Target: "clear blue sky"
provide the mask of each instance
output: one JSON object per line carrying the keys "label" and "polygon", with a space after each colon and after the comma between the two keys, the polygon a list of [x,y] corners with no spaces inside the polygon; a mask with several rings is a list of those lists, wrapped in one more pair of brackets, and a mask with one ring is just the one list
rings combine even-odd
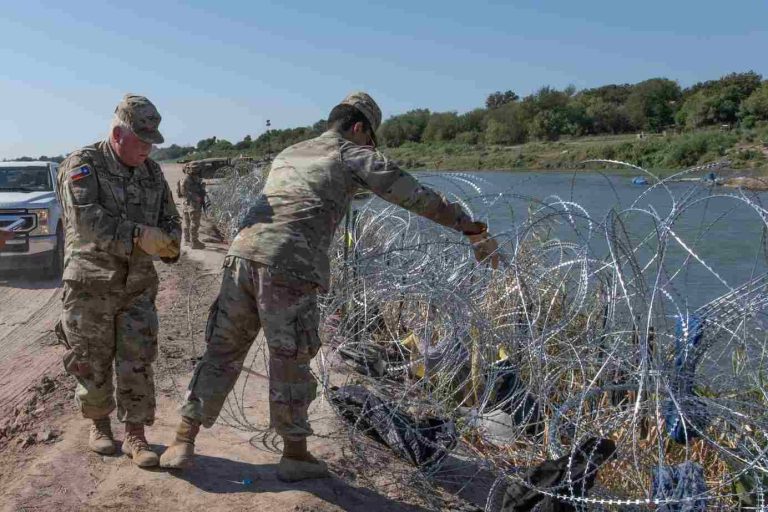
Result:
{"label": "clear blue sky", "polygon": [[168,143],[192,144],[213,134],[236,142],[247,134],[258,136],[269,118],[275,128],[310,124],[323,117],[351,89],[369,90],[388,116],[415,108],[465,111],[481,105],[490,91],[512,89],[522,96],[543,85],[589,87],[612,83],[631,83],[660,75],[677,80],[684,86],[735,71],[753,70],[768,76],[768,2],[761,0],[732,0],[728,2],[678,0],[490,1],[387,0],[374,3],[327,1],[184,2],[156,1],[92,2],[19,0],[4,3],[0,23],[0,99],[0,158],[63,154],[104,136],[114,107],[126,91],[144,94],[155,102],[164,118],[161,127]]}

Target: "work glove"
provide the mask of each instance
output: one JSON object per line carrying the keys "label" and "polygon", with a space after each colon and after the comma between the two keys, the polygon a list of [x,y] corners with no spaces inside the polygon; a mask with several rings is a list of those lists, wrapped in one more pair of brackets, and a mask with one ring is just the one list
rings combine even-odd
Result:
{"label": "work glove", "polygon": [[141,225],[139,229],[138,237],[135,239],[135,243],[147,254],[164,258],[174,258],[179,255],[180,251],[179,242],[173,238],[160,228],[151,226]]}
{"label": "work glove", "polygon": [[172,238],[171,241],[165,250],[158,253],[158,255],[164,263],[173,263],[177,262],[181,254],[180,249],[180,242]]}
{"label": "work glove", "polygon": [[483,263],[488,262],[493,269],[497,269],[499,261],[498,244],[487,232],[487,225],[482,222],[471,221],[466,223],[462,226],[463,233],[468,237],[472,246],[475,257],[478,262]]}

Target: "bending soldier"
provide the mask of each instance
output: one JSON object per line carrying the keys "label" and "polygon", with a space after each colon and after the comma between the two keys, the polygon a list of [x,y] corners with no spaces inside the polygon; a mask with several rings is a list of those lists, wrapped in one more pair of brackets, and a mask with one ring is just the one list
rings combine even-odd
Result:
{"label": "bending soldier", "polygon": [[287,148],[274,159],[263,193],[246,216],[224,262],[224,273],[218,298],[212,307],[206,331],[207,350],[194,372],[175,441],[161,457],[161,467],[181,468],[191,463],[199,426],[212,427],[237,379],[250,347],[262,327],[269,347],[269,396],[270,424],[283,439],[283,455],[277,469],[278,477],[286,482],[328,476],[327,466],[307,451],[307,437],[313,434],[306,411],[316,395],[316,382],[310,371],[310,362],[320,348],[317,293],[329,288],[329,248],[334,234],[354,194],[361,189],[371,190],[386,200],[474,238],[475,254],[481,260],[493,255],[496,248],[483,223],[473,221],[459,204],[449,202],[441,195],[423,185],[375,150],[375,132],[381,122],[381,111],[372,98],[364,93],[353,93],[331,111],[328,121],[329,130],[318,137]]}
{"label": "bending soldier", "polygon": [[[66,235],[63,310],[55,331],[68,349],[64,359],[65,369],[77,379],[76,401],[83,415],[93,421],[89,438],[89,449],[102,454],[112,454],[115,450],[109,415],[117,407],[117,419],[125,424],[126,432],[122,449],[139,466],[156,466],[159,459],[146,442],[144,426],[153,424],[155,413],[155,394],[152,364],[157,354],[158,317],[154,304],[159,284],[152,257],[158,256],[166,263],[176,262],[179,256],[180,220],[168,185],[158,164],[148,158],[152,145],[164,141],[158,129],[161,117],[152,103],[142,96],[126,95],[116,109],[108,138],[70,154],[60,167],[57,186],[62,203]],[[113,385],[113,361],[117,390]]]}

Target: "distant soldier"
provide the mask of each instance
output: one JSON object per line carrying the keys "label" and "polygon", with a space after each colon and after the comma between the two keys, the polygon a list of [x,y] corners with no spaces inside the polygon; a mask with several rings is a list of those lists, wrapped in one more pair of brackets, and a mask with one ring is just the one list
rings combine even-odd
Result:
{"label": "distant soldier", "polygon": [[269,396],[271,425],[283,439],[283,456],[276,470],[280,480],[292,481],[329,476],[325,463],[314,458],[307,450],[307,437],[313,434],[307,415],[308,407],[315,397],[317,384],[310,371],[310,362],[320,348],[317,291],[328,291],[330,268],[328,251],[335,232],[357,190],[366,189],[413,212],[472,237],[477,259],[495,261],[496,244],[488,235],[484,224],[472,220],[459,204],[450,202],[422,184],[374,149],[375,133],[381,122],[381,111],[372,98],[364,93],[353,93],[331,111],[328,121],[329,130],[318,137],[289,147],[275,158],[262,195],[246,216],[224,262],[225,269],[219,295],[211,310],[206,331],[207,349],[193,376],[175,441],[161,457],[161,467],[183,468],[192,462],[195,438],[201,424],[207,428],[214,424],[228,395],[237,380],[250,346],[262,327],[269,347]]}
{"label": "distant soldier", "polygon": [[202,249],[206,246],[199,239],[199,230],[201,215],[206,199],[206,190],[198,169],[193,165],[185,165],[184,171],[186,175],[179,185],[179,191],[183,204],[183,209],[184,239],[186,243],[191,243],[193,249]]}
{"label": "distant soldier", "polygon": [[[65,369],[77,379],[76,401],[84,417],[93,421],[89,438],[89,449],[101,454],[114,454],[115,448],[109,415],[117,407],[117,419],[125,424],[125,436],[122,449],[139,467],[156,466],[159,458],[150,448],[145,437],[144,426],[153,424],[155,416],[155,391],[152,365],[157,355],[158,320],[155,304],[159,281],[152,258],[156,256],[166,263],[178,261],[180,246],[180,220],[168,185],[158,164],[147,157],[153,145],[164,142],[158,128],[162,116],[145,96],[126,95],[116,108],[108,139],[73,152],[60,166],[57,187],[62,202],[66,237],[63,309],[56,331],[68,350],[64,358]],[[113,360],[117,386],[116,397],[113,383]]]}

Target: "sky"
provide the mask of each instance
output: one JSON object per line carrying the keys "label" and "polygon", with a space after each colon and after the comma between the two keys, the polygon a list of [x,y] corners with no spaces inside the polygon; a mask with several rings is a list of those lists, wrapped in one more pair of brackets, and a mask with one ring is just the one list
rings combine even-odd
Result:
{"label": "sky", "polygon": [[162,113],[161,129],[168,144],[189,145],[212,135],[236,142],[248,134],[254,138],[264,131],[267,118],[275,129],[309,125],[324,117],[349,91],[366,89],[378,102],[386,117],[417,108],[462,112],[482,106],[488,93],[510,89],[524,96],[545,85],[561,88],[571,84],[580,89],[612,83],[633,83],[654,77],[668,77],[686,86],[733,72],[753,70],[768,77],[768,3],[764,0],[732,0],[728,2],[678,0],[486,1],[390,0],[377,2],[305,1],[142,1],[102,2],[4,0],[0,20],[0,158],[64,154],[105,137],[116,104],[127,91],[149,97]]}

